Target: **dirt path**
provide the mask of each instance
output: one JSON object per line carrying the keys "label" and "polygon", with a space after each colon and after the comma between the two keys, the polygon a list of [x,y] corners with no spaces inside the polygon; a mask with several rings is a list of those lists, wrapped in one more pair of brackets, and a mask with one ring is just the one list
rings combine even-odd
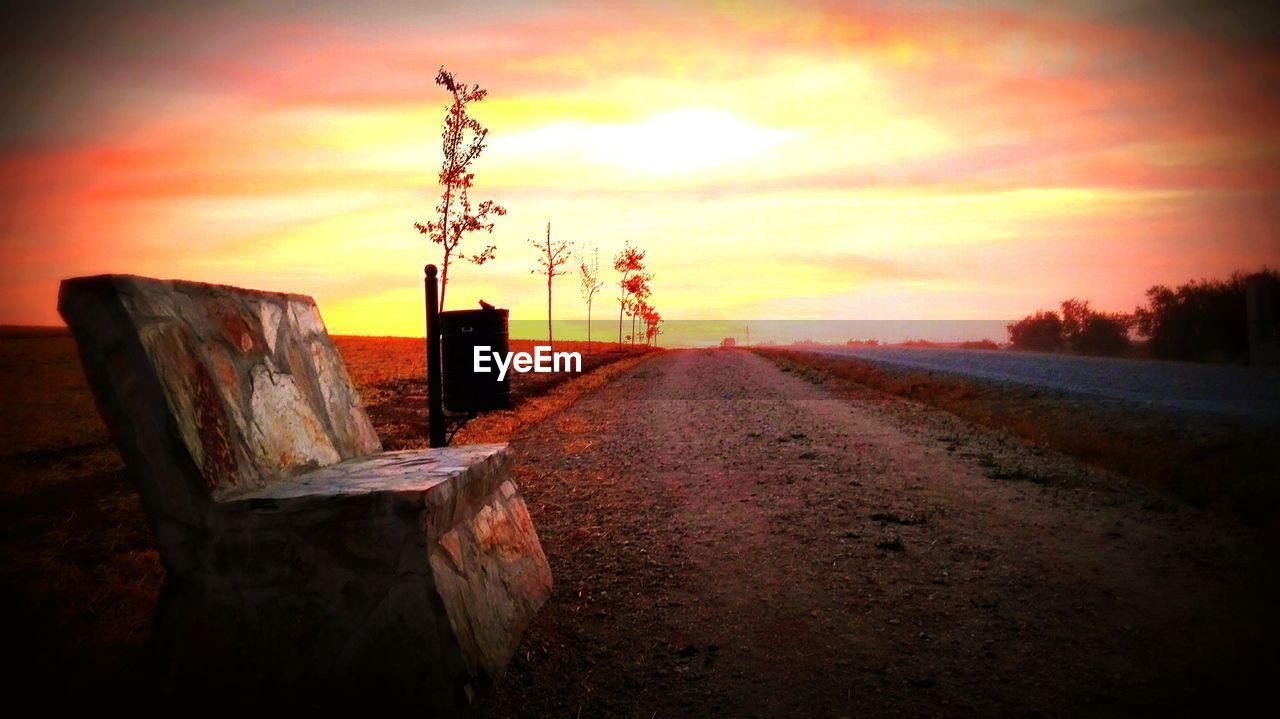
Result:
{"label": "dirt path", "polygon": [[746,351],[666,352],[517,439],[521,479],[557,581],[554,596],[536,620],[506,678],[474,711],[493,716],[638,716],[1121,715],[1196,702],[1224,704],[1275,683],[1276,574],[1251,537],[1215,516],[1175,505],[1056,454],[968,427],[950,415],[869,393],[861,400],[839,400]]}

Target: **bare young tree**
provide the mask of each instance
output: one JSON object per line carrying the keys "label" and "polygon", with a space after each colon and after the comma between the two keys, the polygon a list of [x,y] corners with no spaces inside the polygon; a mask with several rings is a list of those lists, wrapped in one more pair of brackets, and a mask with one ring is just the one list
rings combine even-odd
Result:
{"label": "bare young tree", "polygon": [[593,243],[589,252],[584,248],[581,253],[579,263],[580,291],[588,309],[587,326],[587,352],[591,352],[591,325],[593,298],[605,284],[599,277],[599,249]]}
{"label": "bare young tree", "polygon": [[652,274],[643,272],[635,272],[625,281],[624,290],[629,298],[626,302],[627,313],[631,321],[631,331],[628,337],[633,348],[637,338],[637,321],[648,307],[647,300],[651,293],[649,283],[652,279]]}
{"label": "bare young tree", "polygon": [[548,327],[548,344],[553,346],[552,329],[552,286],[554,277],[566,273],[560,269],[570,258],[572,244],[568,241],[560,241],[553,243],[551,239],[551,225],[548,221],[545,241],[541,242],[529,238],[528,242],[539,251],[538,263],[539,267],[530,272],[546,275],[547,281]]}
{"label": "bare young tree", "polygon": [[660,330],[659,327],[662,321],[660,313],[652,306],[648,306],[643,318],[646,328],[646,346],[656,346],[656,340]]}
{"label": "bare young tree", "polygon": [[[469,86],[460,82],[442,66],[434,82],[450,91],[453,99],[443,120],[442,139],[443,159],[438,177],[442,190],[441,200],[436,207],[436,219],[424,223],[415,223],[415,228],[443,249],[439,297],[440,309],[444,308],[451,260],[464,236],[475,231],[493,232],[494,224],[489,218],[506,214],[506,209],[487,199],[474,208],[468,194],[475,178],[469,167],[485,149],[488,130],[468,114],[468,105],[482,101],[488,92],[474,84]],[[479,253],[469,256],[459,253],[462,258],[479,266],[493,257],[497,247],[490,245]]]}
{"label": "bare young tree", "polygon": [[623,321],[626,311],[631,288],[628,284],[634,275],[643,271],[644,265],[645,252],[633,246],[628,241],[623,249],[614,257],[614,270],[622,274],[619,280],[619,296],[618,349],[622,350],[622,343]]}
{"label": "bare young tree", "polygon": [[633,348],[639,336],[637,322],[639,322],[642,329],[646,316],[652,311],[652,307],[648,304],[646,296],[633,294],[633,299],[631,305],[631,312],[632,328],[631,335]]}

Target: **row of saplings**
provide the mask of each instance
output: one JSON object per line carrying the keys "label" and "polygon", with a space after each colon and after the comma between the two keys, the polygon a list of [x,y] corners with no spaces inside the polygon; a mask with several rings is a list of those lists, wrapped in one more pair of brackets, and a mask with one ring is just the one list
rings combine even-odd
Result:
{"label": "row of saplings", "polygon": [[[1007,326],[1013,348],[1040,351],[1068,351],[1091,355],[1116,356],[1135,354],[1141,350],[1155,358],[1200,361],[1248,362],[1249,338],[1245,284],[1251,280],[1263,284],[1265,294],[1280,298],[1280,272],[1264,269],[1251,275],[1236,271],[1228,279],[1190,281],[1175,288],[1159,285],[1147,289],[1147,305],[1138,307],[1130,314],[1097,312],[1085,300],[1071,299],[1061,302],[1060,311],[1039,311]],[[1271,327],[1262,329],[1275,334],[1280,328]]]}

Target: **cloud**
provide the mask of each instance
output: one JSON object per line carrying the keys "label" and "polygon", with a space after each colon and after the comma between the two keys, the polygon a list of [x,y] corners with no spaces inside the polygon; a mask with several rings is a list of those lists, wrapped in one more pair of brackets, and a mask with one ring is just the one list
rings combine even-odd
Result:
{"label": "cloud", "polygon": [[[50,321],[57,277],[84,271],[124,270],[278,285],[287,281],[350,304],[343,321],[356,323],[391,277],[416,275],[428,253],[409,227],[433,206],[442,92],[430,82],[441,63],[492,91],[476,112],[494,132],[477,168],[479,191],[511,206],[494,237],[503,251],[497,264],[459,277],[532,312],[538,304],[519,251],[507,251],[548,218],[575,240],[595,239],[609,250],[627,239],[650,246],[666,300],[692,313],[769,304],[757,291],[810,297],[814,306],[847,281],[910,284],[914,291],[978,302],[943,286],[963,274],[1010,283],[1001,296],[1027,299],[1039,288],[1093,282],[1070,292],[1141,293],[1143,272],[1174,274],[1275,258],[1271,199],[1280,189],[1280,61],[1262,28],[1231,25],[1221,11],[1137,2],[1055,4],[1044,9],[994,1],[962,6],[946,3],[668,4],[361,4],[216,4],[196,7],[134,1],[105,12],[88,3],[11,24],[17,33],[0,50],[11,71],[0,84],[9,112],[0,126],[0,241],[7,264],[21,273],[21,292],[7,293],[0,313],[7,321]],[[1101,255],[1100,234],[1137,249],[1096,282],[1076,270]],[[706,270],[721,263],[736,268],[733,275]]]}
{"label": "cloud", "polygon": [[647,173],[690,172],[727,164],[760,154],[795,136],[795,132],[756,126],[720,109],[687,108],[655,115],[630,123],[587,123],[567,122],[547,125],[491,142],[496,154],[519,156],[530,155],[562,157],[572,155],[591,163],[612,164]]}

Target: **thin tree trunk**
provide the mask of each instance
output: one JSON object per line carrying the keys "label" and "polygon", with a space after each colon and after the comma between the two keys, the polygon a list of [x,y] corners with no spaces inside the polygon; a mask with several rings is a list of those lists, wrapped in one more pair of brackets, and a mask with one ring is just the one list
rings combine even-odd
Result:
{"label": "thin tree trunk", "polygon": [[[618,334],[617,347],[620,352],[622,348],[622,341],[623,321],[626,298],[626,293],[624,288],[621,292],[618,326]],[[623,283],[625,283],[626,275],[623,275]]]}
{"label": "thin tree trunk", "polygon": [[443,259],[440,285],[439,310],[443,312],[445,304],[445,293],[447,288],[450,259],[448,252],[446,252]]}
{"label": "thin tree trunk", "polygon": [[548,295],[548,345],[553,348],[552,325],[552,282],[554,274],[553,258],[551,254],[551,225],[548,221],[546,239],[548,271],[547,285]]}
{"label": "thin tree trunk", "polygon": [[450,253],[448,242],[448,221],[452,196],[452,191],[446,184],[441,232],[442,240],[441,244],[444,251],[442,266],[439,297],[439,310],[443,312],[445,305],[445,295],[447,287]]}
{"label": "thin tree trunk", "polygon": [[588,315],[587,338],[587,352],[589,356],[591,352],[591,321],[592,301],[589,296],[588,303]]}

